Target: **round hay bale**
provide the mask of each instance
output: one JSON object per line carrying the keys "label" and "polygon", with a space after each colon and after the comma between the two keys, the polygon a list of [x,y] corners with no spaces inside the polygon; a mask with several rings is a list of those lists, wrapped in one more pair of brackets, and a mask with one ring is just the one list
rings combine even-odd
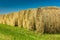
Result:
{"label": "round hay bale", "polygon": [[59,26],[60,22],[60,15],[59,17],[60,13],[60,9],[56,8],[58,9],[52,8],[53,9],[47,8],[49,9],[42,9],[43,11],[42,10],[44,21],[44,33],[59,33],[60,31],[60,24]]}

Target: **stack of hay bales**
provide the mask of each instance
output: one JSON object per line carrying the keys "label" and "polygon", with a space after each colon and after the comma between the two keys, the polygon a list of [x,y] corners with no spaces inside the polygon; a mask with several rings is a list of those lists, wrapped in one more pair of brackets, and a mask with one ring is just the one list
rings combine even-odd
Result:
{"label": "stack of hay bales", "polygon": [[60,8],[54,7],[43,7],[41,8],[31,9],[27,10],[23,10],[19,12],[14,12],[10,14],[8,14],[0,15],[0,23],[3,24],[7,24],[13,26],[17,26],[25,28],[29,30],[38,31],[36,32],[45,33],[59,33],[60,31]]}

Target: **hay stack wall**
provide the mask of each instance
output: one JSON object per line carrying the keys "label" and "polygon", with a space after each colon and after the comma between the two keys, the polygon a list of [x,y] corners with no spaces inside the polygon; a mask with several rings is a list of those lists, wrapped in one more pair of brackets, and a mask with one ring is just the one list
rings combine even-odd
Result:
{"label": "hay stack wall", "polygon": [[13,26],[19,26],[17,27],[27,28],[25,29],[36,31],[42,33],[59,33],[60,31],[60,8],[54,7],[41,7],[43,8],[39,8],[33,9],[23,10],[19,12],[12,12],[14,13],[0,15],[0,24],[5,24]]}

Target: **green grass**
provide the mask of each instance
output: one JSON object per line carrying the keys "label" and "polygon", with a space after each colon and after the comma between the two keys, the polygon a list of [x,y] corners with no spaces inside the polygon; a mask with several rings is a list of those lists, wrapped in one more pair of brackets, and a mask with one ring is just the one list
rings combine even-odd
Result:
{"label": "green grass", "polygon": [[60,34],[42,34],[36,33],[32,31],[27,30],[25,29],[12,26],[1,24],[0,25],[0,40],[60,40]]}

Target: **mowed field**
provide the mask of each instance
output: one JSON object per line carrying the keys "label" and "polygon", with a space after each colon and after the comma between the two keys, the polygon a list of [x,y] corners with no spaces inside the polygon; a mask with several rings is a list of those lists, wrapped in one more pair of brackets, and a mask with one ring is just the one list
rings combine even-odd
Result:
{"label": "mowed field", "polygon": [[31,31],[21,28],[12,26],[7,25],[3,24],[0,24],[0,40],[60,40],[60,34],[42,34]]}

